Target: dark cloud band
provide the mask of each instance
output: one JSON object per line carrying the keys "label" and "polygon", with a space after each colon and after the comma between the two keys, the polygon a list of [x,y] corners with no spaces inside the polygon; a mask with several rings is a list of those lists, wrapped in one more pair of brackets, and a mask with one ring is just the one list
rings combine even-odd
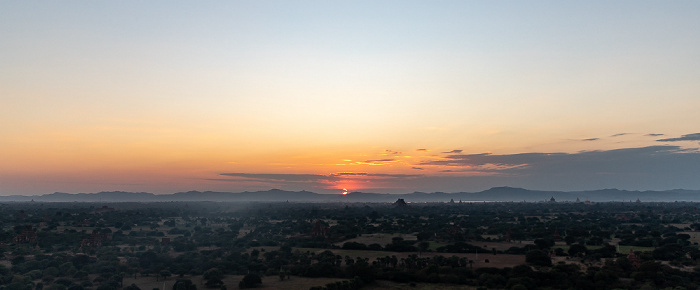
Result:
{"label": "dark cloud band", "polygon": [[660,139],[656,141],[663,142],[668,142],[687,141],[700,141],[700,133],[695,133],[691,134],[687,134],[677,138],[672,138]]}

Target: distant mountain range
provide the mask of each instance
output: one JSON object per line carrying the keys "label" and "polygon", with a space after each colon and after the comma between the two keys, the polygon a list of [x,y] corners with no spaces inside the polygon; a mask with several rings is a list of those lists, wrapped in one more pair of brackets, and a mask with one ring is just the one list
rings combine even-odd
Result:
{"label": "distant mountain range", "polygon": [[158,195],[144,192],[108,192],[71,194],[67,193],[55,193],[36,196],[24,196],[20,195],[0,196],[0,202],[131,202],[211,201],[218,202],[367,202],[393,202],[400,198],[408,202],[447,202],[451,200],[468,202],[481,201],[525,201],[529,202],[548,201],[553,198],[558,202],[590,201],[595,202],[622,201],[626,202],[639,200],[643,202],[680,201],[700,201],[700,190],[688,190],[678,189],[662,191],[632,191],[613,189],[606,189],[590,191],[541,191],[507,187],[496,187],[480,192],[470,192],[448,193],[440,192],[428,193],[418,192],[403,194],[386,194],[351,192],[346,195],[336,194],[321,194],[305,191],[287,191],[276,189],[265,191],[234,193],[230,192],[192,191]]}

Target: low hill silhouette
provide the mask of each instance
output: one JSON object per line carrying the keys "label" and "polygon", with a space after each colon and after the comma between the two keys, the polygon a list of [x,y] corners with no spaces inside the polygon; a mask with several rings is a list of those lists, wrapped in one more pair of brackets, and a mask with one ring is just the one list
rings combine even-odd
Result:
{"label": "low hill silhouette", "polygon": [[478,192],[463,192],[451,193],[437,192],[431,193],[417,192],[402,194],[391,194],[351,192],[346,195],[334,194],[322,194],[306,191],[289,191],[274,189],[266,191],[247,192],[229,192],[197,191],[179,192],[171,194],[157,194],[142,192],[125,192],[119,191],[91,193],[55,193],[33,196],[14,195],[8,196],[0,196],[0,202],[159,202],[211,201],[216,202],[367,202],[395,202],[399,197],[409,202],[447,202],[451,200],[469,202],[495,201],[500,202],[539,202],[548,201],[552,198],[558,202],[569,202],[589,200],[595,202],[623,201],[627,202],[639,200],[646,202],[700,201],[700,190],[691,190],[677,189],[662,191],[633,191],[614,189],[606,189],[587,191],[542,191],[508,187],[495,187],[490,189]]}

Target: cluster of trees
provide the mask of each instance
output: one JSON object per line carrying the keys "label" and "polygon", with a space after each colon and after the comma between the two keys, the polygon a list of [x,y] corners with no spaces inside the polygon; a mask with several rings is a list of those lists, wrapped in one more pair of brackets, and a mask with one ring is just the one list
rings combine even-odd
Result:
{"label": "cluster of trees", "polygon": [[[250,204],[194,203],[110,204],[108,210],[92,204],[55,204],[13,203],[0,206],[0,255],[11,263],[11,267],[0,266],[0,289],[110,289],[139,287],[123,284],[124,277],[147,276],[156,279],[202,275],[210,288],[232,287],[251,288],[260,284],[265,276],[335,277],[348,280],[321,287],[327,289],[357,289],[377,279],[404,282],[451,283],[496,288],[628,288],[645,286],[697,288],[700,284],[700,275],[688,270],[699,266],[700,251],[688,232],[700,230],[699,205],[692,203],[662,203],[548,204],[538,203],[414,204],[408,209],[379,204]],[[474,268],[471,260],[451,253],[483,253],[524,255],[527,264],[511,268]],[[375,233],[401,234],[417,237],[410,240],[397,237],[387,244],[356,242],[349,239]],[[342,256],[333,252],[341,249],[406,253],[375,258]],[[628,261],[626,253],[617,252],[619,246],[647,247],[645,251],[636,251],[639,261]],[[513,244],[508,250],[502,251],[475,246],[485,241]],[[225,275],[245,275],[238,285],[223,285]],[[552,263],[552,256],[568,257],[571,263]],[[176,283],[180,289],[191,289],[184,279]],[[440,253],[431,257],[421,256],[428,251]],[[319,225],[325,229],[319,233],[311,232]],[[85,243],[86,239],[99,239],[99,243]]]}

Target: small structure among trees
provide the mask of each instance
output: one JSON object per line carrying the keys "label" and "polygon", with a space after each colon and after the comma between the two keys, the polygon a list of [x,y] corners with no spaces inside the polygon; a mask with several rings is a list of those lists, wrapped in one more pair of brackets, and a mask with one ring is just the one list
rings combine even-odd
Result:
{"label": "small structure among trees", "polygon": [[507,242],[511,242],[511,240],[512,228],[509,228],[505,236],[504,237],[504,241]]}
{"label": "small structure among trees", "polygon": [[630,262],[635,268],[639,268],[641,265],[641,259],[636,255],[632,249],[630,249],[630,251],[628,255],[627,254],[627,258]]}
{"label": "small structure among trees", "polygon": [[321,220],[316,220],[314,224],[314,226],[311,233],[312,237],[317,237],[321,236],[324,237],[328,235],[330,230],[330,228],[322,223]]}
{"label": "small structure among trees", "polygon": [[84,238],[81,242],[81,248],[86,247],[100,247],[102,244],[103,240],[105,240],[109,238],[107,234],[103,233],[100,233],[100,231],[96,229],[97,230],[93,230],[92,234],[86,238]]}
{"label": "small structure among trees", "polygon": [[17,235],[13,238],[13,243],[18,244],[32,244],[36,243],[37,239],[37,237],[36,233],[31,226],[26,226],[24,230],[24,231]]}
{"label": "small structure among trees", "polygon": [[561,241],[562,239],[562,238],[559,232],[558,233],[558,229],[555,229],[555,231],[553,237],[555,241]]}
{"label": "small structure among trees", "polygon": [[105,205],[103,205],[103,206],[94,210],[94,213],[102,213],[111,212],[115,211],[115,209],[107,206]]}

